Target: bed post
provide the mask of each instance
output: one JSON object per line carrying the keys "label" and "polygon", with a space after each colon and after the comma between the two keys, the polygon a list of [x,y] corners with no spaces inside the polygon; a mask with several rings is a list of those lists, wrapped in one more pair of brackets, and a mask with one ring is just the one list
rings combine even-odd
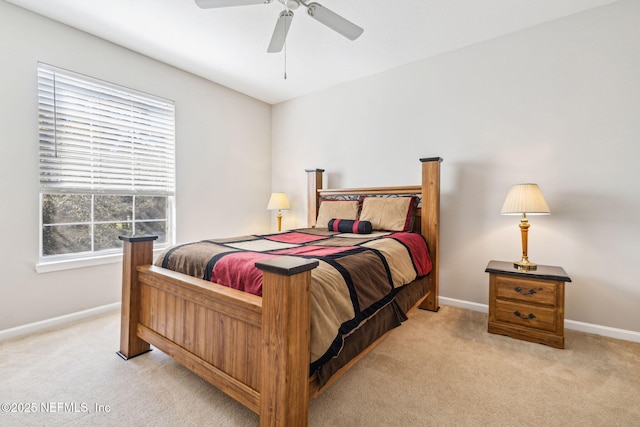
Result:
{"label": "bed post", "polygon": [[285,256],[255,263],[257,268],[263,271],[262,306],[262,349],[260,393],[260,426],[290,426],[303,427],[308,425],[310,340],[310,294],[311,270],[319,265],[319,261]]}
{"label": "bed post", "polygon": [[323,188],[323,169],[306,169],[307,175],[307,195],[308,205],[307,212],[308,214],[307,227],[314,227],[316,224],[316,219],[318,214],[319,202],[320,202],[319,197],[318,190]]}
{"label": "bed post", "polygon": [[440,216],[440,163],[444,160],[439,157],[419,159],[422,163],[422,198],[421,221],[421,231],[428,243],[429,253],[432,263],[432,270],[428,277],[430,282],[430,292],[428,296],[420,306],[420,308],[432,311],[439,311],[439,260],[440,248],[439,244]]}
{"label": "bed post", "polygon": [[123,264],[122,293],[121,322],[120,350],[116,353],[125,360],[150,351],[150,344],[137,337],[137,328],[140,318],[139,304],[141,296],[137,270],[137,266],[153,264],[153,243],[158,236],[118,236],[123,242]]}

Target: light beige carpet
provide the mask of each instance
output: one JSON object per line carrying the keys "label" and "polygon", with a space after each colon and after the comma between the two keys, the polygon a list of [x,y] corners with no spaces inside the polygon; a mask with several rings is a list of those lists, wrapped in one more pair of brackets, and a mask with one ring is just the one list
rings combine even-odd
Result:
{"label": "light beige carpet", "polygon": [[[640,345],[572,331],[566,331],[566,350],[561,350],[486,333],[487,314],[443,306],[439,313],[418,311],[346,375],[310,404],[310,426],[640,426]],[[257,426],[258,417],[157,350],[125,362],[115,354],[119,341],[119,313],[113,313],[57,330],[0,343],[0,426],[112,425],[161,426]],[[36,412],[5,412],[7,403],[11,410],[31,410]]]}

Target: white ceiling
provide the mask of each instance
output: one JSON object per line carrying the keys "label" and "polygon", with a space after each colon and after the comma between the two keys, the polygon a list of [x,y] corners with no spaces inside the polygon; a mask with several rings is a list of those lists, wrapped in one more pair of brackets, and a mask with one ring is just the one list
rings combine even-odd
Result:
{"label": "white ceiling", "polygon": [[287,40],[286,53],[268,54],[266,50],[278,16],[284,5],[276,0],[270,4],[202,10],[191,0],[6,0],[9,2],[221,84],[272,104],[390,69],[612,2],[616,0],[316,0],[321,4],[364,28],[363,36],[352,42],[308,16],[303,6],[296,11]]}

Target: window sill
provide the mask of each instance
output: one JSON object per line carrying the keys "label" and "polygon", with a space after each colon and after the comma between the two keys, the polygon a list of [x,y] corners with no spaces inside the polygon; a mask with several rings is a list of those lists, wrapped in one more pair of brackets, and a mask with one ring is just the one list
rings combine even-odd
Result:
{"label": "window sill", "polygon": [[[100,265],[117,263],[122,262],[122,253],[115,253],[113,254],[87,258],[63,260],[37,263],[35,269],[37,273],[46,273],[80,268],[91,267]],[[162,248],[154,250],[153,254],[154,258],[162,252]]]}

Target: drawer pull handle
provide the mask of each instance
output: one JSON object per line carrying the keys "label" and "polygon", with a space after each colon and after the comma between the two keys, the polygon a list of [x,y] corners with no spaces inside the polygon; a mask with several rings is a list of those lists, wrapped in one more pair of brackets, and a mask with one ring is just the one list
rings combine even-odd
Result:
{"label": "drawer pull handle", "polygon": [[535,294],[537,293],[535,289],[531,288],[526,292],[522,292],[522,288],[520,287],[515,287],[514,290],[515,291],[523,295],[530,295]]}
{"label": "drawer pull handle", "polygon": [[526,320],[530,320],[535,318],[536,317],[533,313],[529,313],[529,315],[528,316],[524,316],[523,314],[518,311],[516,311],[515,310],[514,315],[522,319]]}

